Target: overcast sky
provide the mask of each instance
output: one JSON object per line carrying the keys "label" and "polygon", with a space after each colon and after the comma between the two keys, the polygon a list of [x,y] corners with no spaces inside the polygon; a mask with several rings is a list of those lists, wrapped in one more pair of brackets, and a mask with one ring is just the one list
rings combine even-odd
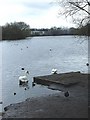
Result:
{"label": "overcast sky", "polygon": [[0,25],[5,25],[8,21],[8,23],[13,22],[17,22],[21,21],[26,23],[30,25],[31,28],[50,28],[55,26],[58,27],[70,27],[74,25],[71,22],[71,20],[65,20],[65,18],[61,16],[58,16],[59,6],[54,4],[52,4],[53,0],[0,0]]}

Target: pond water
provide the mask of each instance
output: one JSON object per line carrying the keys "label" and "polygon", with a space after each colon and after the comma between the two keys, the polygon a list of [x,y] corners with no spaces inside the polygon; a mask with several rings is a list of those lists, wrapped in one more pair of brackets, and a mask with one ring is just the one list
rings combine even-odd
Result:
{"label": "pond water", "polygon": [[[43,96],[55,93],[60,91],[55,91],[48,89],[45,86],[37,85],[34,87],[32,87],[32,85],[33,77],[37,76],[50,75],[53,68],[56,68],[58,72],[58,73],[62,73],[74,71],[80,71],[84,73],[87,73],[88,71],[86,64],[88,61],[88,41],[85,37],[65,36],[46,36],[44,37],[38,37],[28,38],[24,40],[10,41],[1,41],[0,44],[0,78],[1,76],[0,83],[0,97],[1,95],[0,100],[4,101],[3,102],[3,107],[8,105],[14,103],[20,102],[25,100],[25,99],[34,97]],[[18,81],[19,76],[23,75],[25,71],[21,70],[22,67],[29,71],[30,73],[28,77],[29,81],[29,82],[27,86],[19,86],[19,79]],[[82,41],[85,39],[85,40],[83,43]],[[13,94],[16,93],[16,95]],[[25,89],[26,87],[26,91]]]}

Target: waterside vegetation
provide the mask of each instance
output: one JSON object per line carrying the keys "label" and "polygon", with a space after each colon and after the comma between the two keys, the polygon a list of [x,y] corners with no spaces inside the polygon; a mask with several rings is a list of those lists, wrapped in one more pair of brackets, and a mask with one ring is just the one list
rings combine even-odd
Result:
{"label": "waterside vegetation", "polygon": [[38,29],[34,28],[30,28],[30,26],[23,22],[15,22],[13,23],[7,23],[6,25],[2,26],[2,40],[14,40],[25,39],[26,37],[39,36],[53,36],[68,35],[81,35],[90,36],[90,32],[89,34],[90,29],[90,25],[89,23],[83,26],[76,28],[71,27],[73,28],[62,28],[60,27],[56,28],[58,27],[53,27],[49,29],[50,28],[44,28]]}

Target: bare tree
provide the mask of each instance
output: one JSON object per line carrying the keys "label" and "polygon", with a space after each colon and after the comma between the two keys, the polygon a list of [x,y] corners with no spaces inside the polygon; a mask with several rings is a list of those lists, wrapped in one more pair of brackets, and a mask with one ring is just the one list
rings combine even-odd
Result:
{"label": "bare tree", "polygon": [[83,25],[87,23],[90,23],[90,0],[56,0],[56,1],[60,6],[61,9],[59,11],[59,15],[62,15],[60,14],[65,15],[65,17],[71,16],[73,18],[73,22],[80,24],[78,25]]}

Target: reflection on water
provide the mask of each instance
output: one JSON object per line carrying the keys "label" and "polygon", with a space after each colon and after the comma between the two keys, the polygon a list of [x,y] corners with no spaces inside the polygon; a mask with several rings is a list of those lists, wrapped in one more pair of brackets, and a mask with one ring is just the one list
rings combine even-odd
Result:
{"label": "reflection on water", "polygon": [[30,88],[28,84],[29,83],[22,83],[22,84],[18,86],[21,87],[22,87],[26,90]]}
{"label": "reflection on water", "polygon": [[32,87],[34,87],[36,85],[35,82],[32,82]]}
{"label": "reflection on water", "polygon": [[[79,44],[78,39],[72,36],[47,36],[45,37],[37,37],[30,39],[14,41],[6,41],[0,42],[0,48],[2,45],[2,53],[0,50],[0,56],[1,58],[1,53],[3,54],[2,57],[2,64],[3,68],[1,71],[1,64],[0,67],[0,74],[2,70],[2,81],[3,86],[2,90],[3,94],[3,106],[10,105],[8,104],[20,102],[30,97],[36,97],[51,94],[58,92],[59,91],[55,91],[48,89],[44,86],[38,85],[33,84],[33,77],[38,76],[48,75],[51,74],[51,70],[55,67],[58,71],[58,73],[62,73],[74,71],[88,72],[88,68],[87,68],[86,64],[88,61],[88,44],[87,40],[81,44]],[[26,85],[19,85],[19,76],[22,76],[24,73],[24,71],[20,68],[24,68],[26,70],[30,71],[30,75],[28,77],[28,84]],[[85,39],[83,38],[85,37],[81,38],[79,39],[81,40]],[[15,93],[16,93],[16,95],[12,94]],[[0,87],[1,89],[1,85]]]}

